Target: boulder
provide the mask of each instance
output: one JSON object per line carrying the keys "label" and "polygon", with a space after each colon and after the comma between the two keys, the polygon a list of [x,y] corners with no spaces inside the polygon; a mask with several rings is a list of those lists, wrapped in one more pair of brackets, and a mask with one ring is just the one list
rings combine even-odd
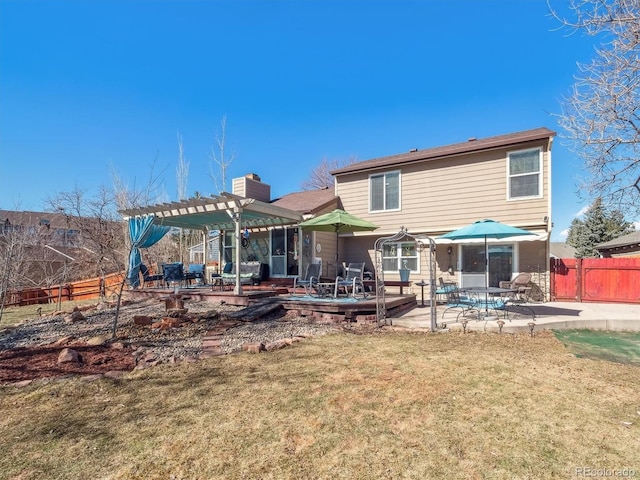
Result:
{"label": "boulder", "polygon": [[72,362],[77,363],[81,363],[82,359],[79,353],[71,348],[65,348],[60,351],[57,362],[60,363],[67,363]]}
{"label": "boulder", "polygon": [[100,336],[94,336],[87,340],[87,345],[94,346],[99,346],[104,345],[107,341],[106,337]]}

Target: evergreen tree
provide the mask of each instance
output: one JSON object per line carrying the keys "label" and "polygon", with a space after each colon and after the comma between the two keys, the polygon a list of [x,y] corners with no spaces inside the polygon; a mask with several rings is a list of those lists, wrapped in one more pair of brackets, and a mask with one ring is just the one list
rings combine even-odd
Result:
{"label": "evergreen tree", "polygon": [[585,213],[584,220],[574,219],[569,229],[569,233],[566,242],[576,248],[576,257],[580,258],[595,257],[600,256],[595,248],[599,244],[606,242],[633,231],[632,224],[624,220],[624,215],[618,210],[607,211],[602,202],[602,198],[597,198]]}

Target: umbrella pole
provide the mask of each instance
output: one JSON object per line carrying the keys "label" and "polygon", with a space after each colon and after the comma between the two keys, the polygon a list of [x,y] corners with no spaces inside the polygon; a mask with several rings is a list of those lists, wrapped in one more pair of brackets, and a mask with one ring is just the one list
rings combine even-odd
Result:
{"label": "umbrella pole", "polygon": [[485,240],[485,319],[488,315],[488,291],[489,263],[489,255],[487,239],[487,234],[484,238]]}
{"label": "umbrella pole", "polygon": [[335,261],[336,275],[337,278],[338,274],[338,259],[339,259],[338,255],[339,235],[338,233],[339,227],[336,227],[336,244]]}

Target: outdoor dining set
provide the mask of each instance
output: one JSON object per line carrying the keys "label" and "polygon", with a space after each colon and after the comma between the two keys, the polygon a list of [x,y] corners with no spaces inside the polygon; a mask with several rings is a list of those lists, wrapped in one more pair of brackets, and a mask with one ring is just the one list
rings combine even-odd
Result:
{"label": "outdoor dining set", "polygon": [[531,316],[535,322],[535,313],[533,309],[525,304],[529,301],[529,295],[532,288],[528,286],[530,274],[523,273],[516,276],[512,281],[501,281],[498,287],[471,287],[459,288],[455,284],[441,285],[439,291],[447,295],[447,302],[442,315],[443,321],[448,313],[457,313],[456,321],[460,322],[472,318],[479,320],[487,320],[510,319],[509,314]]}

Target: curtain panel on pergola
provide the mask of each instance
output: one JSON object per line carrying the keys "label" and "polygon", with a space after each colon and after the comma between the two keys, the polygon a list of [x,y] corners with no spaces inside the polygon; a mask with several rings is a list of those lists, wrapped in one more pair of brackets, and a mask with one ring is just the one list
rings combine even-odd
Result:
{"label": "curtain panel on pergola", "polygon": [[169,227],[154,224],[154,215],[147,215],[143,217],[134,217],[129,219],[129,234],[131,242],[131,248],[129,257],[128,276],[128,281],[133,288],[138,287],[140,283],[139,278],[140,267],[142,262],[140,249],[149,247],[161,240],[170,229]]}

